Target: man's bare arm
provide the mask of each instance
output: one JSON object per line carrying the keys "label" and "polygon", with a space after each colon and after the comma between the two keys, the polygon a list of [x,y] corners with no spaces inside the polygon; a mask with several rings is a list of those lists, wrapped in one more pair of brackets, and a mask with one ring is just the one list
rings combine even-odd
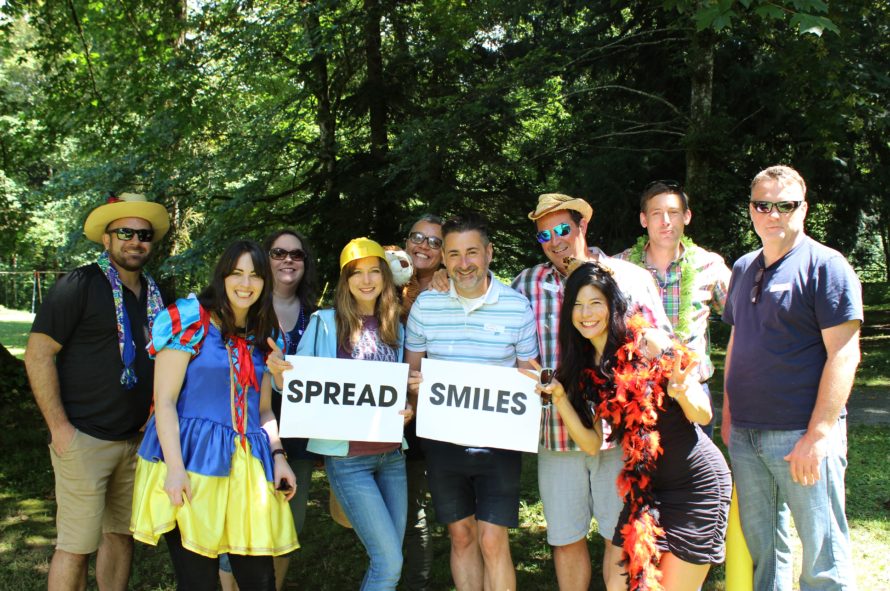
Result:
{"label": "man's bare arm", "polygon": [[731,331],[727,346],[724,367],[724,393],[722,407],[722,413],[720,429],[723,443],[728,447],[729,445],[731,430],[731,420],[729,398],[729,393],[726,387],[726,377],[728,376],[732,349],[733,346],[734,326]]}
{"label": "man's bare arm", "polygon": [[52,437],[52,444],[58,454],[64,453],[74,436],[75,430],[68,418],[61,400],[58,373],[54,358],[63,346],[46,334],[34,332],[30,334],[24,358],[29,381],[38,406],[46,422]]}
{"label": "man's bare arm", "polygon": [[[527,360],[517,359],[517,368],[524,369],[535,370],[535,364],[537,363],[537,359],[533,360]],[[537,367],[540,367],[539,363]]]}
{"label": "man's bare arm", "polygon": [[[422,360],[425,356],[425,352],[415,352],[405,349],[404,360],[409,364],[409,370],[412,372],[420,372],[421,364]],[[413,384],[409,383],[408,392],[408,400],[414,410],[416,411],[417,407],[419,388],[419,383]]]}
{"label": "man's bare arm", "polygon": [[821,377],[815,405],[808,426],[807,431],[795,445],[792,451],[785,458],[790,464],[791,475],[794,481],[804,485],[814,485],[820,478],[819,465],[827,453],[827,438],[835,424],[849,396],[860,359],[859,338],[860,320],[851,320],[840,325],[822,330],[822,337],[826,350],[827,356]]}

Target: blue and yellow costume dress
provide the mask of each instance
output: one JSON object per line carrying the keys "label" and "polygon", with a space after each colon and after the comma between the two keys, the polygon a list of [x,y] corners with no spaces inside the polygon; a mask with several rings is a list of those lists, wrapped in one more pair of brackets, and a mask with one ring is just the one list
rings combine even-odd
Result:
{"label": "blue and yellow costume dress", "polygon": [[249,343],[239,338],[225,340],[196,299],[181,299],[158,315],[153,326],[150,352],[153,356],[165,348],[186,351],[192,355],[177,403],[183,463],[190,479],[191,499],[176,507],[163,489],[167,470],[157,432],[154,415],[148,422],[138,456],[131,526],[135,539],[156,546],[159,536],[178,527],[184,548],[212,559],[225,552],[246,555],[284,555],[299,547],[289,506],[284,496],[275,491],[273,464],[268,436],[260,424],[260,385],[266,368],[264,354]]}

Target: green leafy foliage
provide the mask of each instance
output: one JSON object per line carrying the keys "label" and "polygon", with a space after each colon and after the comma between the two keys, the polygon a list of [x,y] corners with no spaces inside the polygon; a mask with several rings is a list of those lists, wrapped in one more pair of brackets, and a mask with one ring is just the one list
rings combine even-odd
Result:
{"label": "green leafy foliage", "polygon": [[[553,3],[536,0],[472,2],[365,0],[304,2],[102,2],[75,0],[62,3],[15,3],[4,7],[0,112],[0,157],[4,174],[2,235],[29,264],[66,268],[93,255],[78,231],[86,211],[112,191],[139,190],[168,206],[175,226],[155,260],[166,290],[182,294],[201,285],[216,254],[234,236],[260,238],[278,226],[296,226],[308,234],[326,278],[336,273],[336,254],[351,237],[368,234],[386,243],[400,243],[410,220],[427,211],[446,214],[473,207],[489,217],[495,230],[496,270],[506,277],[541,257],[526,216],[539,192],[558,190],[586,197],[596,209],[588,240],[610,252],[622,250],[640,234],[635,196],[651,178],[686,179],[695,214],[689,231],[698,242],[732,259],[756,244],[744,206],[747,182],[759,168],[782,160],[799,168],[810,183],[812,200],[832,208],[838,223],[823,223],[820,237],[854,257],[857,266],[875,276],[885,272],[888,249],[888,208],[882,192],[887,183],[887,26],[886,6],[859,0],[828,6],[819,0],[760,1]],[[28,226],[49,239],[27,247],[19,238]]]}

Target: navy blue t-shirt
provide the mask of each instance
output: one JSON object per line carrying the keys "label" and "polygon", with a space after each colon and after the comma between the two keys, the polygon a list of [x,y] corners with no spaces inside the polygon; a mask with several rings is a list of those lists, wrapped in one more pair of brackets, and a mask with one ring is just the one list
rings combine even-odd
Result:
{"label": "navy blue t-shirt", "polygon": [[827,356],[820,331],[853,320],[863,321],[861,284],[852,268],[840,253],[805,236],[790,252],[764,270],[762,286],[757,303],[751,301],[757,272],[763,265],[762,249],[745,255],[734,264],[723,319],[734,327],[733,347],[725,382],[730,396],[731,426],[754,429],[795,430],[807,428],[816,400],[819,384]]}

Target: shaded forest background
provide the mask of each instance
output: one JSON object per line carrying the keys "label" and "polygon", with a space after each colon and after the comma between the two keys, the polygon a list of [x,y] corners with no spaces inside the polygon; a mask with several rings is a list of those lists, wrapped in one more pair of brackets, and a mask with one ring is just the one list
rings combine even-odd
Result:
{"label": "shaded forest background", "polygon": [[[890,5],[887,1],[753,0],[570,1],[542,0],[321,0],[88,0],[6,1],[0,10],[0,271],[66,270],[95,257],[96,251],[80,233],[85,214],[114,191],[137,190],[168,206],[175,228],[161,246],[151,269],[169,293],[183,294],[201,285],[221,248],[236,236],[260,238],[279,226],[294,226],[308,234],[325,277],[332,277],[340,248],[351,238],[365,233],[385,243],[402,243],[409,222],[423,212],[446,214],[470,207],[486,213],[496,230],[494,270],[507,277],[541,257],[526,216],[539,192],[559,191],[586,198],[596,210],[587,239],[612,254],[630,245],[640,234],[637,195],[650,180],[669,178],[685,182],[694,213],[690,236],[731,261],[756,244],[745,209],[749,180],[761,168],[781,161],[799,168],[809,184],[808,232],[845,253],[865,280],[887,280],[890,251],[890,126],[887,121],[890,92]],[[8,293],[9,281],[32,281],[29,275],[1,275]],[[30,304],[30,282],[20,288]]]}

